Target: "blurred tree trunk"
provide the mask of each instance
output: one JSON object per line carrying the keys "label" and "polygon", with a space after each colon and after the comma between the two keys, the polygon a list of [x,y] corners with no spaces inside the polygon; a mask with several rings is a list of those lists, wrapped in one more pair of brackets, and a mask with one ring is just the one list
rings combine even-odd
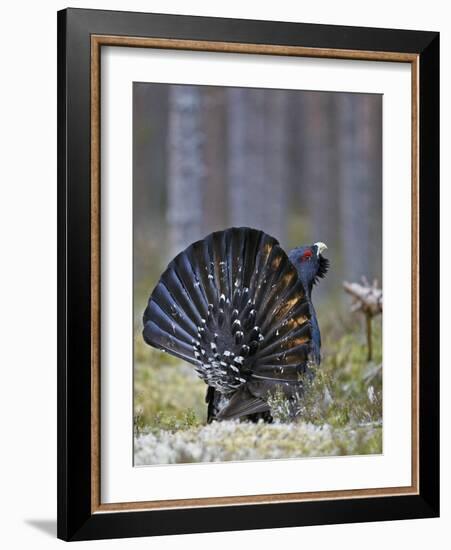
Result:
{"label": "blurred tree trunk", "polygon": [[205,139],[202,126],[202,91],[199,86],[171,86],[169,90],[169,112],[168,145],[169,149],[168,184],[168,219],[171,236],[170,241],[171,257],[179,252],[188,245],[202,236],[202,191],[205,186],[206,173],[205,166]]}
{"label": "blurred tree trunk", "polygon": [[[164,202],[166,171],[166,149],[168,102],[168,85],[155,84],[150,86],[146,83],[135,83],[133,89],[133,110],[134,114],[133,123],[133,159],[134,213],[142,222],[142,229],[154,231],[161,225],[162,212],[161,207]],[[154,108],[158,104],[158,109]]]}
{"label": "blurred tree trunk", "polygon": [[285,239],[287,198],[288,160],[287,131],[288,105],[287,92],[236,88],[228,90],[228,177],[229,185],[230,225],[245,225],[260,229],[280,239]]}
{"label": "blurred tree trunk", "polygon": [[316,92],[314,93],[305,93],[302,102],[302,114],[301,135],[303,150],[303,159],[302,174],[303,184],[300,199],[303,204],[303,211],[307,211],[310,222],[306,232],[306,242],[311,243],[321,241],[326,243],[329,249],[326,255],[333,263],[333,267],[337,282],[334,287],[332,278],[327,278],[322,286],[321,296],[325,298],[329,294],[341,288],[338,282],[341,278],[340,259],[340,237],[336,229],[340,224],[339,197],[339,184],[337,176],[338,149],[338,142],[336,128],[336,94]]}
{"label": "blurred tree trunk", "polygon": [[203,193],[203,234],[227,228],[227,212],[226,205],[227,201],[226,184],[226,118],[225,99],[226,95],[225,88],[219,87],[205,87],[204,92],[204,117],[203,124],[206,137],[205,148],[206,180],[206,186]]}
{"label": "blurred tree trunk", "polygon": [[[142,290],[140,285],[147,286],[150,277],[151,285],[165,265],[167,258],[160,252],[168,249],[168,236],[165,222],[167,185],[167,140],[168,118],[168,85],[162,84],[134,83],[133,88],[133,228],[134,251],[133,258],[134,265],[133,274],[137,297]],[[134,310],[140,315],[142,310],[138,307]]]}
{"label": "blurred tree trunk", "polygon": [[373,176],[373,183],[370,190],[369,206],[370,214],[370,231],[369,250],[370,262],[369,273],[370,283],[373,278],[377,278],[382,287],[382,210],[383,206],[382,201],[383,196],[382,191],[383,174],[382,128],[382,95],[377,96],[371,96],[372,101],[369,107],[369,129],[368,140],[371,153],[370,157],[371,169]]}
{"label": "blurred tree trunk", "polygon": [[265,97],[265,149],[264,160],[266,167],[263,183],[264,187],[262,196],[267,214],[265,231],[274,236],[284,244],[286,240],[288,223],[287,216],[289,180],[290,175],[289,166],[289,105],[289,91],[283,90],[267,90]]}
{"label": "blurred tree trunk", "polygon": [[339,223],[338,194],[338,188],[336,178],[336,156],[335,115],[334,102],[332,94],[324,93],[307,94],[304,103],[304,132],[307,137],[305,148],[304,166],[305,184],[307,191],[304,201],[308,202],[311,218],[309,242],[323,241],[332,249],[336,248],[338,241],[336,229]]}
{"label": "blurred tree trunk", "polygon": [[[289,149],[290,175],[290,194],[292,201],[292,210],[296,213],[295,217],[298,225],[300,221],[300,216],[308,216],[308,210],[305,198],[305,194],[306,176],[304,168],[307,161],[305,151],[308,139],[304,126],[305,126],[306,110],[305,105],[307,93],[303,92],[293,91],[290,100],[290,105],[291,115],[288,129],[290,137]],[[296,247],[299,243],[290,241],[290,246]],[[299,234],[299,231],[294,232]]]}
{"label": "blurred tree trunk", "polygon": [[231,88],[227,90],[228,128],[228,177],[229,223],[233,226],[249,226],[264,230],[265,222],[265,215],[261,208],[262,204],[262,183],[265,176],[264,170],[265,136],[264,114],[265,108],[264,90],[240,88]]}
{"label": "blurred tree trunk", "polygon": [[358,281],[363,276],[371,278],[377,275],[376,271],[380,266],[381,221],[381,204],[382,198],[381,175],[381,109],[375,97],[367,94],[346,94],[339,95],[340,172],[341,202],[342,221],[341,225],[344,261],[347,280]]}

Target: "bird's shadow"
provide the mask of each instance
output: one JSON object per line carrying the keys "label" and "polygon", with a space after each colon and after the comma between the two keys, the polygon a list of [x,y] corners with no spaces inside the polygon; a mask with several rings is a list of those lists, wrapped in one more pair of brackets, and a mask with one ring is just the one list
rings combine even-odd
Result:
{"label": "bird's shadow", "polygon": [[45,534],[56,538],[57,534],[57,524],[56,519],[25,519],[25,523],[39,530]]}

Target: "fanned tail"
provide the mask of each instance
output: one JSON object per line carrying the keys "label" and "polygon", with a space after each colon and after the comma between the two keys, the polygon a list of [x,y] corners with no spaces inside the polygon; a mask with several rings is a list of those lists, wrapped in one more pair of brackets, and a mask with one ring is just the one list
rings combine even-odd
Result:
{"label": "fanned tail", "polygon": [[275,239],[261,231],[249,228],[232,228],[213,233],[191,245],[172,260],[151,295],[143,319],[144,324],[143,337],[148,344],[191,363],[200,377],[212,388],[207,396],[212,415],[219,418],[232,418],[264,412],[269,409],[267,397],[279,387],[289,399],[301,389],[300,375],[307,369],[311,351],[312,332],[309,303],[295,268]]}

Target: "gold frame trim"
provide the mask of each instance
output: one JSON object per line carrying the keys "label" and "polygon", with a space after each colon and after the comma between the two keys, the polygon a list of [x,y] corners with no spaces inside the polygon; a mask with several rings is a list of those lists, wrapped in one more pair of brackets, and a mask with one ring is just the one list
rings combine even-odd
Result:
{"label": "gold frame trim", "polygon": [[[91,35],[91,335],[91,513],[103,513],[125,511],[259,504],[321,500],[409,495],[419,495],[419,59],[419,55],[394,52],[380,52],[256,44],[100,35]],[[410,486],[331,491],[218,497],[137,502],[101,503],[100,492],[100,183],[100,55],[102,46],[112,46],[236,53],[377,61],[410,63],[412,78],[412,111],[411,115],[412,129],[411,143],[412,173],[412,354],[412,478]]]}

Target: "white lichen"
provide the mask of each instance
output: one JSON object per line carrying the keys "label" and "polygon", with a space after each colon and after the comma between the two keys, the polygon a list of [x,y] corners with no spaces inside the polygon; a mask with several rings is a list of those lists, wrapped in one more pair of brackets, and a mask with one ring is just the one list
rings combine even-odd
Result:
{"label": "white lichen", "polygon": [[135,466],[200,462],[215,462],[245,460],[281,459],[307,457],[336,456],[358,454],[377,454],[381,452],[381,443],[382,427],[377,424],[364,425],[351,428],[334,428],[327,424],[320,426],[301,422],[284,424],[280,423],[268,424],[262,422],[254,423],[234,421],[224,421],[180,431],[156,430],[146,433],[141,433],[135,437]]}

